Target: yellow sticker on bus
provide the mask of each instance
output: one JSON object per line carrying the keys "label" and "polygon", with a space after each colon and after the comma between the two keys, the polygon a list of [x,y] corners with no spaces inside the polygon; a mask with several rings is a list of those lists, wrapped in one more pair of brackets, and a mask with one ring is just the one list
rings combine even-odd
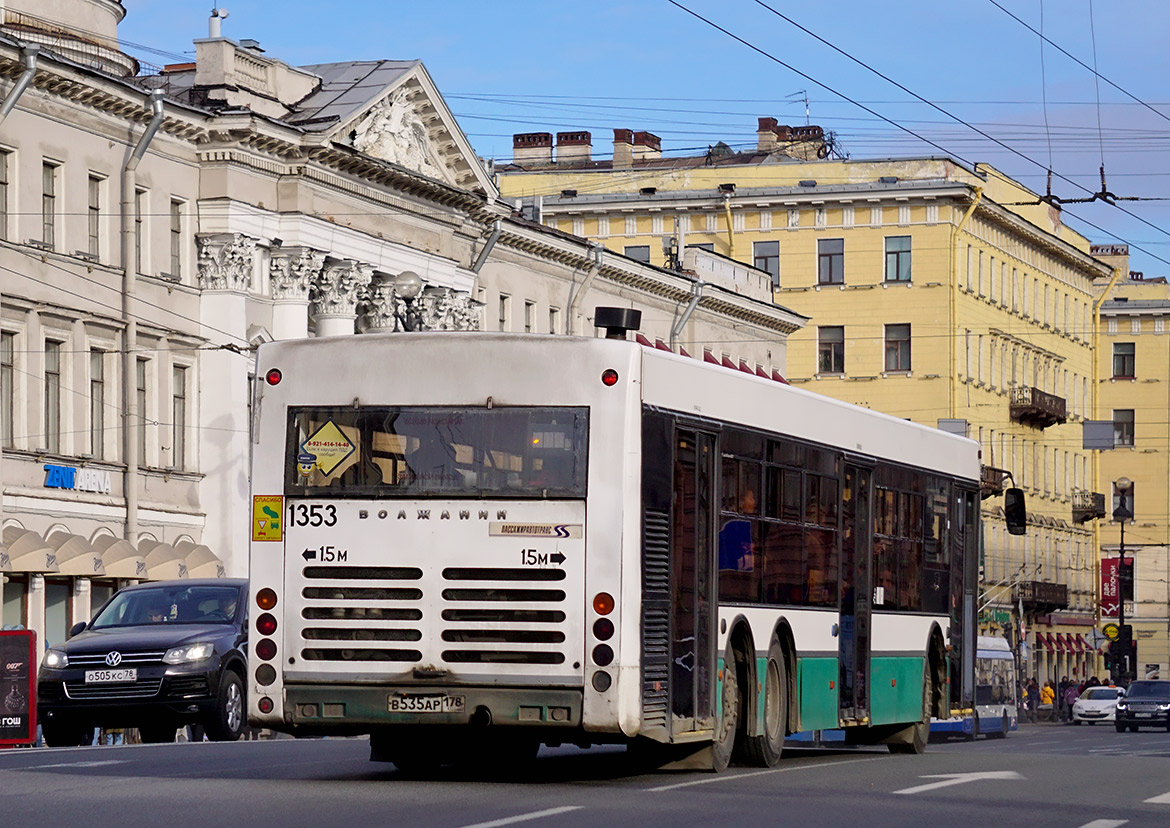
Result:
{"label": "yellow sticker on bus", "polygon": [[301,453],[312,456],[316,465],[324,475],[328,476],[355,451],[356,447],[333,421],[329,420],[311,436],[300,445]]}
{"label": "yellow sticker on bus", "polygon": [[283,496],[261,496],[257,495],[253,497],[252,541],[282,541],[283,537],[282,517],[283,509]]}

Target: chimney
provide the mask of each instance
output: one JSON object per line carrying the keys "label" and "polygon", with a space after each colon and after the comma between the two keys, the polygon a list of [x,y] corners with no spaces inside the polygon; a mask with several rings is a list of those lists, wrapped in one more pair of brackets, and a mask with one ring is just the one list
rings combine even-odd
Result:
{"label": "chimney", "polygon": [[633,166],[633,131],[626,129],[614,129],[613,154],[612,165],[614,169],[627,169]]}
{"label": "chimney", "polygon": [[639,131],[634,133],[633,138],[633,153],[635,160],[639,160],[656,159],[661,157],[661,140],[658,136],[646,131]]}
{"label": "chimney", "polygon": [[587,131],[578,131],[576,132],[558,132],[556,138],[556,163],[590,162],[591,158],[591,133]]}
{"label": "chimney", "polygon": [[552,163],[552,133],[527,133],[513,135],[513,161],[521,164],[525,163],[548,164]]}
{"label": "chimney", "polygon": [[769,152],[777,148],[777,130],[778,124],[775,118],[769,117],[760,117],[758,120],[757,138],[758,142],[757,149],[761,152]]}

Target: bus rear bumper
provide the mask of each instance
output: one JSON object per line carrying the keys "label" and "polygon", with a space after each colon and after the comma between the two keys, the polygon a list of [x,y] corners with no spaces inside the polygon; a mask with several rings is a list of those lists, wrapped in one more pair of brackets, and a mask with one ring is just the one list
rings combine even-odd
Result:
{"label": "bus rear bumper", "polygon": [[369,728],[397,725],[486,725],[549,728],[579,728],[582,722],[583,690],[579,688],[447,686],[296,685],[286,683],[284,691],[284,723],[299,732],[368,732]]}

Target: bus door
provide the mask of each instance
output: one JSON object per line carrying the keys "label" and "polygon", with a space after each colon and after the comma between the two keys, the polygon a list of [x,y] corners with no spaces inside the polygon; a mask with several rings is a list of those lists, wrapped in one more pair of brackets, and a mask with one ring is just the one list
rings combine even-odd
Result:
{"label": "bus door", "polygon": [[671,663],[670,682],[671,736],[714,728],[716,723],[714,701],[716,662],[716,575],[714,564],[717,517],[716,474],[718,451],[716,434],[680,427],[675,434],[675,456],[672,500],[671,563]]}
{"label": "bus door", "polygon": [[975,492],[956,488],[952,489],[949,536],[951,545],[950,626],[950,674],[953,681],[957,680],[959,694],[958,703],[964,707],[971,707],[974,701],[975,689],[976,627],[976,588],[978,584],[978,551],[980,538],[979,503]]}
{"label": "bus door", "polygon": [[869,717],[869,660],[872,602],[872,545],[873,531],[872,508],[872,468],[846,462],[842,499],[842,550],[840,566],[840,605],[838,630],[839,652],[839,715],[842,720],[863,721]]}

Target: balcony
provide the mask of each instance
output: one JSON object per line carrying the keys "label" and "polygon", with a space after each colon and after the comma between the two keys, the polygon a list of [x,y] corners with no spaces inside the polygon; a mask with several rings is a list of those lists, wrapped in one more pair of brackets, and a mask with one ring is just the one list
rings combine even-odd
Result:
{"label": "balcony", "polygon": [[1002,495],[1004,491],[1004,481],[1011,476],[1007,470],[985,465],[981,468],[981,482],[980,487],[981,499]]}
{"label": "balcony", "polygon": [[1044,614],[1061,609],[1065,609],[1069,606],[1068,589],[1066,585],[1037,581],[1024,581],[1019,584],[1019,597],[1026,611],[1032,611],[1038,614]]}
{"label": "balcony", "polygon": [[1082,491],[1075,491],[1073,495],[1072,514],[1074,523],[1082,524],[1090,520],[1106,517],[1105,502],[1105,495],[1101,493]]}
{"label": "balcony", "polygon": [[1017,386],[1011,390],[1010,415],[1011,419],[1032,427],[1040,429],[1067,422],[1065,399],[1042,391],[1038,388],[1027,386]]}

